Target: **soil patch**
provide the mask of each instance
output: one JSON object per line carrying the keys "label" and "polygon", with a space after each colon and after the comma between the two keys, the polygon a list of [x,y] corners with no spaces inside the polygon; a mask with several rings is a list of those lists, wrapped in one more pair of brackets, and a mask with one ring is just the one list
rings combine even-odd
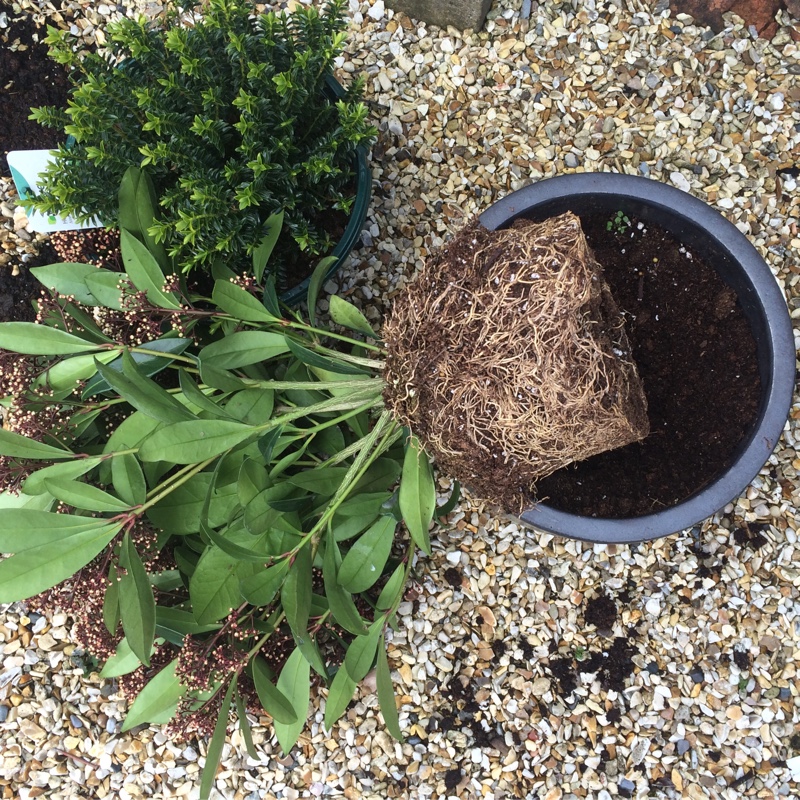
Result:
{"label": "soil patch", "polygon": [[616,606],[613,600],[605,594],[601,594],[596,597],[588,601],[586,607],[584,615],[584,620],[587,625],[593,625],[600,630],[611,630],[617,618],[617,613]]}
{"label": "soil patch", "polygon": [[53,149],[64,140],[63,132],[41,126],[28,118],[31,108],[46,105],[62,107],[66,105],[70,84],[64,68],[49,58],[47,45],[41,43],[47,33],[45,27],[37,27],[31,15],[25,14],[18,18],[12,18],[6,3],[1,4],[9,15],[9,27],[0,30],[0,117],[3,123],[0,127],[0,170],[5,177],[10,174],[6,158],[8,151],[20,149]]}
{"label": "soil patch", "polygon": [[0,322],[17,321],[35,322],[36,313],[32,304],[34,299],[39,297],[42,286],[29,271],[31,267],[47,265],[58,261],[55,253],[49,244],[43,244],[37,254],[31,256],[20,268],[19,275],[13,276],[11,267],[0,267]]}
{"label": "soil patch", "polygon": [[642,224],[635,220],[615,221],[610,232],[608,218],[584,217],[580,222],[626,321],[628,336],[646,395],[651,433],[646,439],[559,470],[537,484],[537,498],[556,508],[581,515],[620,518],[643,515],[680,502],[704,487],[732,463],[737,447],[754,424],[761,393],[754,338],[734,293],[709,265],[685,250],[675,238],[652,223]]}

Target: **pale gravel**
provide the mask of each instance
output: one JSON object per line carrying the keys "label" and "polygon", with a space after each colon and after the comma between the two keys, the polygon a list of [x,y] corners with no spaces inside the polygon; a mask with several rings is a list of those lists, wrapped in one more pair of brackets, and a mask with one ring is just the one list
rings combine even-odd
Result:
{"label": "pale gravel", "polygon": [[[796,797],[800,788],[783,762],[800,754],[789,742],[800,730],[800,695],[795,667],[800,657],[800,552],[798,542],[800,399],[796,398],[783,440],[769,463],[741,498],[692,531],[638,546],[591,546],[523,529],[468,497],[434,537],[434,556],[419,561],[414,601],[405,602],[389,649],[406,743],[396,743],[384,730],[370,678],[343,719],[329,734],[323,730],[324,696],[315,699],[310,724],[292,755],[281,757],[267,726],[254,727],[260,761],[251,761],[232,727],[216,786],[224,798],[536,798],[687,797],[691,798]],[[373,163],[374,193],[363,244],[334,284],[376,321],[435,246],[492,201],[530,181],[573,171],[616,171],[650,176],[690,191],[731,219],[764,256],[787,294],[794,319],[800,319],[799,195],[796,181],[776,177],[780,168],[797,164],[800,142],[800,50],[783,29],[772,42],[758,40],[734,18],[718,36],[634,0],[496,4],[484,33],[469,35],[422,26],[373,3],[352,1],[352,37],[340,74],[367,72],[367,92],[381,135]],[[205,746],[171,742],[156,727],[120,736],[124,704],[97,675],[83,676],[66,619],[26,618],[13,606],[1,617],[0,707],[10,709],[0,727],[2,797],[69,799],[80,797],[190,797],[196,795]],[[636,668],[620,694],[604,691],[591,675],[582,675],[573,697],[560,697],[548,666],[553,656],[598,651],[635,626]],[[443,732],[430,722],[460,711],[442,690],[457,681],[471,681],[490,746],[478,747],[467,727]],[[613,632],[599,632],[583,622],[584,603],[602,590],[615,598],[619,614]],[[758,552],[735,543],[731,533],[745,521],[764,523],[766,543]],[[753,666],[743,674],[731,659],[735,648],[751,654]],[[449,566],[461,570],[463,585],[454,590],[443,576]],[[458,767],[464,774],[456,789],[445,789],[444,774]],[[94,36],[101,21],[91,15],[115,6],[86,7]],[[490,644],[504,641],[506,653],[494,658]],[[535,654],[528,663],[522,654],[524,640]],[[615,724],[606,716],[613,707],[623,712]]]}

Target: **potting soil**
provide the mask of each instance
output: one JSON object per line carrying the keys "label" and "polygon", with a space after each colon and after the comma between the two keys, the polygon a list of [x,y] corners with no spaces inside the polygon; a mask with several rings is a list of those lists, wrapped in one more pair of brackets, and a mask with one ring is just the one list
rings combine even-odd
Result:
{"label": "potting soil", "polygon": [[625,518],[651,513],[690,497],[730,466],[738,446],[755,423],[761,391],[755,340],[735,295],[713,268],[681,246],[673,236],[654,224],[587,216],[580,218],[584,231],[626,320],[626,328],[647,398],[651,432],[646,439],[557,471],[537,484],[537,497],[557,508],[582,515]]}

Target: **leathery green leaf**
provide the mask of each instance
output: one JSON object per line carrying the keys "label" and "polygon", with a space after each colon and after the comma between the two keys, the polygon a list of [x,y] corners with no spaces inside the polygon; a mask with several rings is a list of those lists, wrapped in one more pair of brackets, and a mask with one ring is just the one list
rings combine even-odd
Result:
{"label": "leathery green leaf", "polygon": [[405,571],[406,565],[402,562],[396,568],[380,592],[376,605],[377,611],[388,611],[399,601],[405,584]]}
{"label": "leathery green leaf", "polygon": [[352,304],[336,295],[332,295],[329,299],[329,313],[334,322],[340,325],[362,333],[371,337],[377,338],[377,335],[362,312]]}
{"label": "leathery green leaf", "polygon": [[182,307],[173,293],[164,291],[165,276],[158,262],[145,245],[129,232],[123,229],[120,233],[120,246],[124,268],[129,277],[139,291],[144,291],[149,301],[158,307],[173,310],[178,310]]}
{"label": "leathery green leaf", "polygon": [[377,646],[383,626],[383,619],[379,618],[371,625],[368,634],[356,637],[348,648],[345,658],[343,667],[356,684],[365,677],[374,663]]}
{"label": "leathery green leaf", "polygon": [[236,573],[239,561],[225,553],[216,546],[211,545],[207,547],[200,559],[190,580],[189,591],[194,615],[197,622],[203,624],[215,622],[224,617],[239,604],[240,595],[239,588],[239,580]]}
{"label": "leathery green leaf", "polygon": [[79,509],[100,512],[123,512],[129,510],[129,505],[121,500],[95,486],[78,481],[62,478],[50,478],[44,480],[44,487],[54,497],[62,502]]}
{"label": "leathery green leaf", "polygon": [[354,635],[362,635],[367,633],[367,629],[349,593],[339,585],[338,574],[339,565],[341,561],[334,536],[329,534],[325,541],[325,554],[323,564],[323,576],[326,594],[332,615],[338,624]]}
{"label": "leathery green leaf", "polygon": [[235,696],[235,701],[239,725],[248,755],[251,759],[259,760],[259,755],[255,748],[251,730],[244,702],[238,687]]}
{"label": "leathery green leaf", "polygon": [[339,583],[348,591],[355,594],[370,588],[381,576],[390,553],[394,537],[394,533],[397,523],[392,516],[381,516],[374,524],[355,541],[345,556],[339,569],[338,576]]}
{"label": "leathery green leaf", "polygon": [[406,450],[399,491],[399,505],[406,525],[413,540],[426,554],[430,555],[431,547],[428,529],[432,520],[436,505],[436,495],[432,469],[429,459],[415,437],[411,437]]}
{"label": "leathery green leaf", "polygon": [[329,731],[346,709],[353,697],[357,684],[343,666],[335,675],[330,688],[326,702],[324,721],[325,728]]}
{"label": "leathery green leaf", "polygon": [[289,351],[289,347],[283,334],[264,331],[238,331],[204,347],[199,354],[201,367],[215,369],[230,370],[249,365],[263,362]]}
{"label": "leathery green leaf", "polygon": [[323,259],[318,263],[309,279],[309,284],[307,292],[307,305],[309,321],[312,326],[315,324],[316,314],[316,306],[320,289],[325,281],[325,277],[330,267],[337,260],[332,255]]}
{"label": "leathery green leaf", "polygon": [[83,339],[73,334],[58,329],[35,323],[23,322],[5,322],[0,324],[0,348],[17,353],[29,355],[69,355],[106,349],[94,343],[88,343]]}
{"label": "leathery green leaf", "polygon": [[277,721],[287,725],[297,722],[297,713],[291,702],[272,682],[267,665],[263,658],[256,656],[252,662],[254,682],[259,699],[265,711]]}
{"label": "leathery green leaf", "polygon": [[82,476],[101,463],[102,458],[96,457],[80,458],[70,461],[64,461],[54,464],[31,473],[22,486],[22,492],[29,495],[38,495],[46,492],[44,481],[51,478],[73,479]]}
{"label": "leathery green leaf", "polygon": [[[85,522],[82,526],[64,525],[53,518],[71,516],[21,509],[1,509],[0,514],[0,526],[2,542],[0,550],[15,553],[0,563],[0,603],[8,603],[26,599],[42,592],[69,578],[86,565],[106,547],[122,527],[122,523],[108,523],[101,519],[79,518]],[[14,518],[10,512],[25,512],[29,515],[42,514],[53,521],[47,531],[31,527],[6,528],[2,523]],[[24,545],[16,544],[20,538],[26,539]]]}
{"label": "leathery green leaf", "polygon": [[121,731],[125,732],[141,724],[147,723],[156,724],[163,724],[169,721],[175,713],[180,698],[186,693],[187,689],[180,684],[176,674],[177,658],[162,669],[140,692],[129,710],[122,727]]}
{"label": "leathery green leaf", "polygon": [[234,673],[223,700],[212,736],[207,748],[206,761],[202,772],[199,800],[209,800],[214,781],[225,741],[229,717],[230,707],[233,695],[236,689],[238,675]]}
{"label": "leathery green leaf", "polygon": [[377,694],[386,727],[393,737],[402,742],[403,736],[400,728],[399,719],[394,690],[391,678],[386,650],[385,638],[382,634],[378,647],[377,654],[376,674]]}
{"label": "leathery green leaf", "polygon": [[142,442],[139,451],[139,459],[145,462],[166,461],[176,464],[185,464],[198,463],[218,455],[240,444],[259,432],[254,427],[242,423],[225,420],[190,420],[175,423],[158,428]]}
{"label": "leathery green leaf", "polygon": [[288,558],[245,578],[241,583],[241,593],[245,600],[255,606],[265,606],[271,602],[277,594],[288,572]]}
{"label": "leathery green leaf", "polygon": [[307,628],[311,604],[312,584],[312,570],[311,547],[310,543],[306,543],[298,552],[283,583],[281,591],[281,598],[287,621],[292,632],[296,638],[304,640],[308,638]]}
{"label": "leathery green leaf", "polygon": [[89,306],[96,304],[96,299],[88,289],[84,279],[97,271],[97,267],[90,264],[80,263],[56,263],[30,269],[31,274],[43,285],[50,290],[58,292],[61,296],[73,296],[78,303]]}
{"label": "leathery green leaf", "polygon": [[277,688],[290,702],[298,718],[295,722],[287,724],[274,721],[273,726],[283,753],[287,753],[292,749],[305,725],[310,701],[310,664],[299,649],[295,649],[285,663],[277,682]]}
{"label": "leathery green leaf", "polygon": [[119,597],[121,618],[123,630],[132,650],[143,664],[149,666],[155,632],[156,611],[155,601],[148,575],[136,549],[131,541],[129,533],[125,533],[120,549],[120,564],[126,571],[119,583]]}
{"label": "leathery green leaf", "polygon": [[269,216],[265,223],[268,228],[268,232],[262,239],[253,254],[253,270],[256,281],[260,283],[263,277],[266,266],[282,229],[284,217],[284,211]]}
{"label": "leathery green leaf", "polygon": [[144,475],[138,461],[133,454],[126,453],[112,458],[112,481],[116,492],[123,500],[131,505],[139,505],[146,501],[147,488]]}
{"label": "leathery green leaf", "polygon": [[259,300],[243,288],[229,281],[217,280],[214,285],[212,296],[212,301],[225,312],[236,319],[253,322],[273,322],[277,320]]}
{"label": "leathery green leaf", "polygon": [[48,460],[73,459],[78,457],[70,451],[33,440],[25,436],[0,428],[0,456],[8,456],[14,458],[26,458]]}

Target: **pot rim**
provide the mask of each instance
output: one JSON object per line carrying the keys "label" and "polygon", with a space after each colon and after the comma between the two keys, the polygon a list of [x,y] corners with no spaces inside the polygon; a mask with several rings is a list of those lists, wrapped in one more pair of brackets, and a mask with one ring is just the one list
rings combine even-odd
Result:
{"label": "pot rim", "polygon": [[616,173],[581,173],[549,178],[523,188],[496,202],[480,216],[480,223],[491,230],[502,228],[544,204],[577,196],[619,196],[663,209],[671,215],[685,217],[695,229],[702,228],[745,274],[763,318],[767,335],[762,343],[768,355],[768,382],[758,419],[734,463],[707,486],[677,505],[643,516],[628,518],[608,518],[588,517],[561,511],[541,503],[522,512],[518,517],[526,524],[571,538],[600,543],[632,543],[654,539],[687,529],[712,516],[743,491],[759,473],[777,444],[790,410],[795,382],[795,352],[793,331],[784,295],[775,276],[754,247],[734,225],[704,202],[683,191],[656,180]]}

